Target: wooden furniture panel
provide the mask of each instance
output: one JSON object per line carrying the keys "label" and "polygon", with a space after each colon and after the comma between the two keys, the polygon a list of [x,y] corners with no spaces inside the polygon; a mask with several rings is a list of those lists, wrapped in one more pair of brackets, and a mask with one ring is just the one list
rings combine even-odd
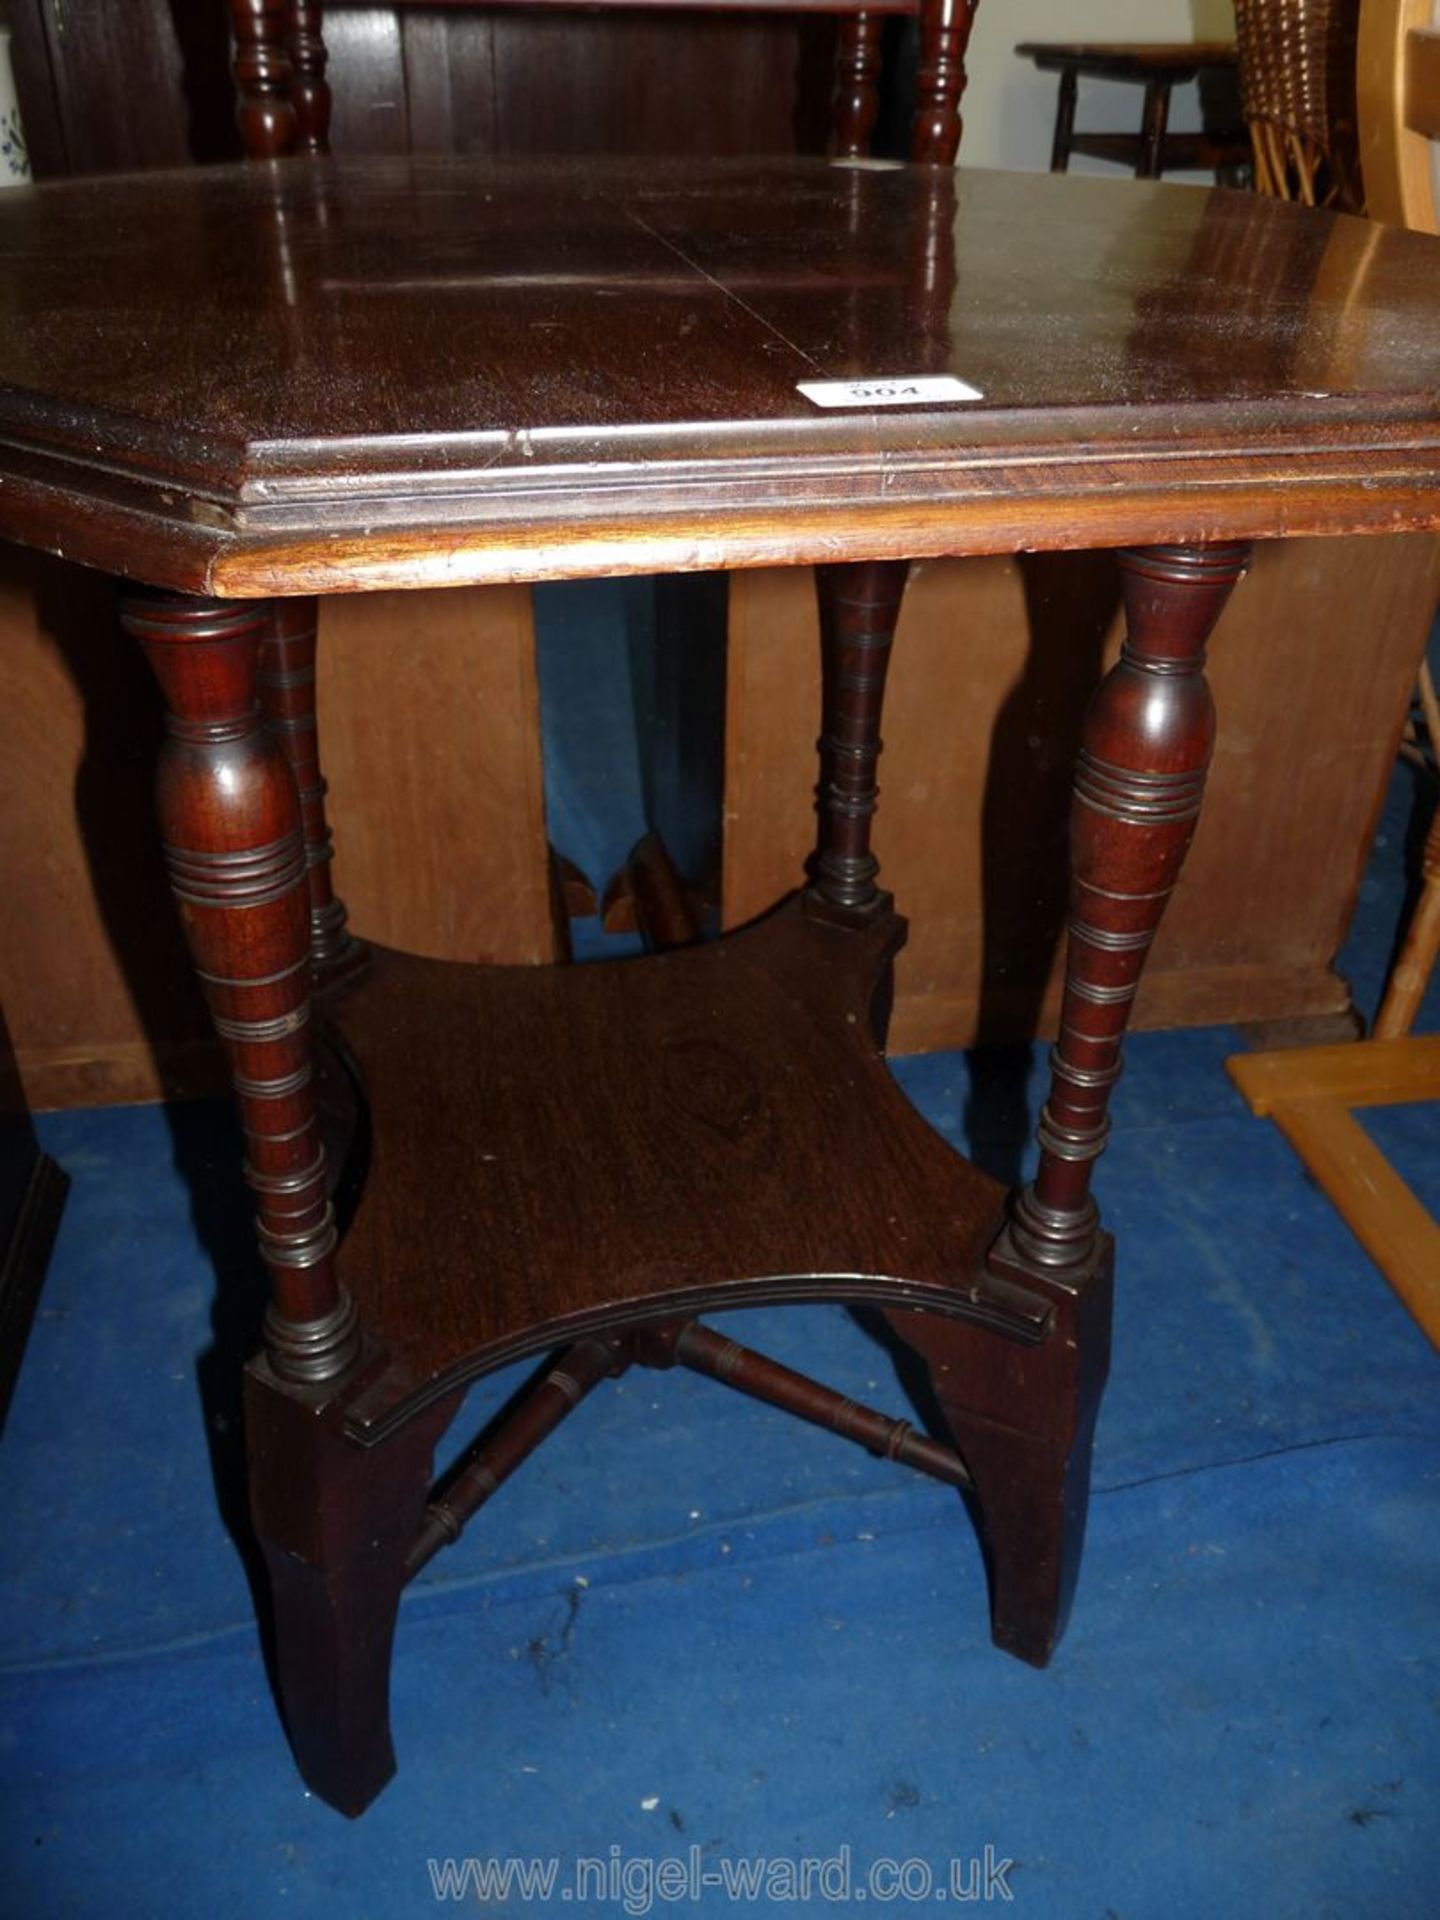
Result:
{"label": "wooden furniture panel", "polygon": [[1368,210],[1371,217],[1434,232],[1440,227],[1435,143],[1440,137],[1440,10],[1433,0],[1366,0],[1360,14],[1357,81],[1361,150]]}
{"label": "wooden furniture panel", "polygon": [[419,595],[377,594],[322,602],[319,687],[337,873],[354,922],[367,937],[435,958],[533,963],[553,959],[538,698],[527,591],[501,587]]}
{"label": "wooden furniture panel", "polygon": [[[323,15],[335,98],[334,145],[355,152],[445,151],[820,152],[829,134],[835,20],[821,12],[787,19],[765,7],[736,9],[714,18],[666,7],[593,12],[510,6],[477,7],[469,1],[449,7],[330,6]],[[38,177],[235,158],[242,150],[234,119],[225,0],[129,0],[119,8],[109,0],[6,0],[23,112]]]}
{"label": "wooden furniture panel", "polygon": [[324,16],[334,108],[332,144],[337,152],[543,152],[716,153],[823,151],[829,132],[835,29],[833,20],[628,12],[587,13],[475,9],[450,13],[334,6]]}
{"label": "wooden furniture panel", "polygon": [[[913,569],[892,663],[876,843],[888,883],[914,912],[915,932],[898,962],[891,1042],[898,1052],[1024,1037],[1035,1028],[1053,1033],[1060,983],[1066,793],[1084,704],[1119,642],[1118,580],[1108,555],[928,562]],[[1383,541],[1297,541],[1258,547],[1251,577],[1224,614],[1211,674],[1223,721],[1207,807],[1180,896],[1158,939],[1135,1013],[1140,1024],[1159,1026],[1319,1015],[1346,1009],[1349,993],[1331,964],[1345,933],[1440,581],[1440,548],[1426,535]],[[777,899],[813,839],[813,758],[805,748],[804,719],[818,697],[818,624],[813,590],[790,570],[764,570],[731,578],[723,906],[725,924],[739,925]]]}
{"label": "wooden furniture panel", "polygon": [[52,0],[4,0],[14,39],[17,87],[37,178],[172,165],[237,156],[241,146],[233,122],[228,64],[228,26],[223,5],[204,0]]}

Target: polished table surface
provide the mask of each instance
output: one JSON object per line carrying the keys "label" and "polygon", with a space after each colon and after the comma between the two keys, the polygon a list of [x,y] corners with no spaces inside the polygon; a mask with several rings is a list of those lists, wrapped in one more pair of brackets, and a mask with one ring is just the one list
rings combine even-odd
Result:
{"label": "polished table surface", "polygon": [[[236,596],[637,571],[1434,525],[1440,458],[1440,241],[1228,191],[1027,175],[785,162],[698,163],[365,159],[72,181],[0,196],[5,322],[0,329],[0,534],[158,584]],[[974,402],[821,409],[797,390],[800,381],[953,376],[981,392]]]}

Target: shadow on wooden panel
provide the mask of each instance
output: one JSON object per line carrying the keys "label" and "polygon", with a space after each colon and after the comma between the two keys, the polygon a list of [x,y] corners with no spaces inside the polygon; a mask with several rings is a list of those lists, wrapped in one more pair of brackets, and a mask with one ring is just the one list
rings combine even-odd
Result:
{"label": "shadow on wooden panel", "polygon": [[465,8],[430,11],[373,6],[326,8],[326,31],[335,108],[332,143],[336,152],[687,153],[824,152],[830,134],[835,22],[825,17],[667,15],[651,9],[595,16]]}

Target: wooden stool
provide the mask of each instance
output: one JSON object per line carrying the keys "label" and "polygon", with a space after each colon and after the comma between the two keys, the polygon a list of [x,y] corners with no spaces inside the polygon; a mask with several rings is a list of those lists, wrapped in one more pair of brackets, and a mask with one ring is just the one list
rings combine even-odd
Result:
{"label": "wooden stool", "polygon": [[[1032,59],[1038,70],[1060,75],[1050,171],[1066,172],[1073,152],[1132,166],[1138,178],[1159,178],[1165,171],[1218,169],[1246,165],[1251,156],[1243,125],[1213,133],[1169,133],[1168,126],[1171,90],[1206,73],[1234,74],[1238,62],[1234,43],[1131,44],[1025,42],[1016,46],[1016,54]],[[1145,88],[1142,121],[1139,133],[1075,131],[1075,120],[1081,76],[1136,84]]]}

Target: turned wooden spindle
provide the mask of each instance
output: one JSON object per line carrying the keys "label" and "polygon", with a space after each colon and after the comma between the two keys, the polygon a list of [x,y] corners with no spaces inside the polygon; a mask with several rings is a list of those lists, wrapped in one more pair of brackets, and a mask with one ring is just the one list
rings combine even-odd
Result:
{"label": "turned wooden spindle", "polygon": [[318,984],[325,984],[351,970],[362,956],[359,946],[348,932],[346,907],[334,892],[331,872],[332,838],[325,811],[326,784],[320,767],[316,705],[316,658],[319,603],[312,597],[277,600],[270,606],[260,650],[258,689],[265,721],[278,738],[298,788],[306,853],[312,963]]}
{"label": "turned wooden spindle", "polygon": [[868,155],[879,106],[878,82],[881,68],[883,16],[859,13],[840,17],[836,51],[834,107],[835,153],[842,159]]}
{"label": "turned wooden spindle", "polygon": [[233,70],[237,94],[237,117],[248,159],[272,159],[294,152],[297,136],[297,120],[292,94],[292,68],[286,45],[290,22],[290,0],[230,0],[234,45]]}
{"label": "turned wooden spindle", "polygon": [[879,561],[817,567],[824,670],[824,700],[818,842],[806,899],[812,911],[864,919],[889,903],[875,883],[880,865],[871,850],[871,828],[878,798],[876,769],[882,743],[879,731],[891,648],[908,573],[908,561]]}
{"label": "turned wooden spindle", "polygon": [[336,1235],[313,1088],[308,893],[300,803],[288,762],[261,717],[257,680],[267,610],[263,604],[235,603],[134,589],[122,604],[122,625],[140,642],[160,684],[168,709],[157,791],[165,860],[191,952],[231,1066],[246,1142],[246,1176],[256,1196],[259,1240],[273,1289],[265,1336],[276,1373],[290,1380],[325,1381],[344,1371],[359,1349],[354,1309],[336,1277]]}
{"label": "turned wooden spindle", "polygon": [[482,1446],[474,1448],[458,1471],[427,1502],[423,1518],[405,1558],[406,1577],[413,1577],[443,1548],[458,1540],[465,1525],[603,1379],[622,1374],[629,1363],[618,1341],[593,1338],[578,1342],[560,1353],[539,1383]]}
{"label": "turned wooden spindle", "polygon": [[1016,1197],[1012,1218],[996,1250],[998,1258],[1046,1272],[1081,1268],[1091,1259],[1099,1221],[1090,1190],[1092,1168],[1106,1141],[1111,1090],[1121,1071],[1121,1047],[1144,962],[1178,877],[1195,828],[1214,739],[1214,707],[1203,671],[1206,641],[1250,555],[1246,543],[1122,551],[1119,560],[1128,629],[1119,660],[1101,684],[1087,712],[1075,779],[1071,825],[1071,902],[1066,979],[1059,1036],[1051,1055],[1051,1084],[1038,1126],[1040,1160],[1035,1182]]}
{"label": "turned wooden spindle", "polygon": [[328,154],[332,99],[326,76],[328,57],[323,35],[322,6],[318,0],[290,0],[290,21],[287,46],[292,73],[291,94],[296,123],[296,151],[313,155]]}
{"label": "turned wooden spindle", "polygon": [[674,1338],[674,1359],[683,1365],[865,1448],[878,1457],[890,1459],[949,1485],[960,1488],[970,1486],[970,1475],[959,1455],[916,1431],[909,1422],[893,1419],[720,1334],[694,1320],[683,1325]]}
{"label": "turned wooden spindle", "polygon": [[951,166],[955,161],[962,134],[960,103],[967,81],[965,58],[979,0],[936,0],[920,8],[920,55],[917,76],[917,101],[911,139],[911,157],[914,162]]}

